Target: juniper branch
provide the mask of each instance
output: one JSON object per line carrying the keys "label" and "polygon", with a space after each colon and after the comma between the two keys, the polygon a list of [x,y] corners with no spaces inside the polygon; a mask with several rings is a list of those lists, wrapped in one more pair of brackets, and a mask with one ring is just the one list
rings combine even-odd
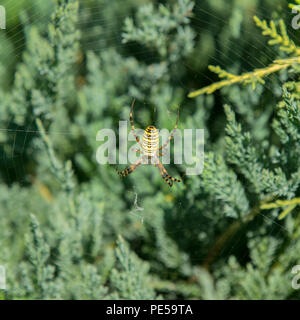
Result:
{"label": "juniper branch", "polygon": [[293,198],[295,199],[287,200],[278,200],[272,203],[266,203],[261,205],[261,209],[266,210],[276,208],[285,208],[279,216],[278,219],[281,220],[285,218],[296,206],[300,205],[300,198]]}
{"label": "juniper branch", "polygon": [[251,83],[254,90],[256,86],[256,83],[260,83],[264,84],[265,82],[263,78],[271,74],[287,69],[296,64],[300,64],[300,48],[288,37],[285,24],[283,20],[279,21],[280,34],[278,32],[274,21],[270,22],[269,26],[265,20],[260,20],[258,17],[254,16],[254,20],[257,26],[263,30],[263,35],[269,35],[272,39],[267,42],[271,45],[280,45],[279,49],[288,54],[293,54],[293,57],[278,60],[274,60],[272,64],[264,68],[255,69],[251,72],[248,72],[241,75],[235,75],[223,70],[218,66],[209,66],[210,70],[215,73],[221,78],[225,78],[226,79],[192,92],[187,96],[190,98],[194,98],[199,95],[206,94],[211,94],[217,90],[227,86],[230,86],[237,83],[247,84]]}
{"label": "juniper branch", "polygon": [[261,209],[261,206],[272,199],[272,196],[268,196],[263,200],[262,200],[260,204],[256,206],[245,216],[242,219],[234,221],[216,240],[214,245],[207,255],[202,265],[204,268],[209,270],[210,266],[214,260],[215,260],[222,249],[232,236],[237,233],[240,228],[244,226],[254,219],[259,213]]}
{"label": "juniper branch", "polygon": [[221,77],[226,77],[226,80],[220,81],[196,91],[192,92],[188,95],[189,98],[193,98],[199,95],[206,94],[211,94],[217,90],[227,86],[230,86],[237,83],[241,83],[246,84],[251,83],[254,90],[257,82],[264,84],[263,78],[273,73],[283,70],[287,69],[294,64],[300,64],[300,57],[293,57],[291,58],[276,60],[270,65],[266,68],[256,69],[252,72],[248,72],[241,75],[235,75],[227,72],[221,69],[220,67],[210,66],[209,67],[210,70],[215,72]]}

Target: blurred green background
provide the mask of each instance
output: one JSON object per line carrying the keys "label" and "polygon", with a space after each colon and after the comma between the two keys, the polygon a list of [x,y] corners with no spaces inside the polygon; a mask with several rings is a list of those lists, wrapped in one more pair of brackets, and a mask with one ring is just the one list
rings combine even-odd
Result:
{"label": "blurred green background", "polygon": [[[254,15],[266,21],[284,19],[290,39],[299,45],[299,31],[291,27],[293,15],[286,1],[276,0],[153,1],[147,0],[92,0],[78,1],[6,0],[0,2],[6,9],[7,28],[0,32],[0,263],[6,270],[7,290],[0,290],[1,299],[299,299],[300,292],[292,287],[292,267],[300,263],[299,210],[297,206],[284,220],[277,220],[282,208],[265,211],[260,208],[262,201],[289,200],[300,196],[300,173],[299,66],[268,77],[264,85],[258,84],[255,90],[248,86],[235,85],[206,96],[188,99],[188,93],[219,80],[208,68],[208,64],[219,65],[228,71],[238,74],[267,66],[275,59],[284,58],[289,55],[270,45],[252,19]],[[170,189],[154,166],[142,166],[122,181],[112,166],[97,164],[96,152],[101,143],[95,139],[99,129],[111,128],[117,131],[120,120],[129,120],[130,105],[134,96],[136,100],[134,119],[138,129],[151,124],[171,130],[175,124],[178,107],[180,111],[179,129],[200,128],[205,130],[205,169],[201,176],[184,176],[186,165],[171,165],[166,167],[172,176],[185,178]]]}

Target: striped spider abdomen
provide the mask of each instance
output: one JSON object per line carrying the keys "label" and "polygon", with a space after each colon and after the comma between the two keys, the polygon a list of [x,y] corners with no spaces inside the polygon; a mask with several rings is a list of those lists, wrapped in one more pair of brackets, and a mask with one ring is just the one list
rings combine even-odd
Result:
{"label": "striped spider abdomen", "polygon": [[142,139],[142,144],[143,154],[149,157],[154,157],[159,148],[159,133],[157,129],[153,126],[148,126],[144,132]]}

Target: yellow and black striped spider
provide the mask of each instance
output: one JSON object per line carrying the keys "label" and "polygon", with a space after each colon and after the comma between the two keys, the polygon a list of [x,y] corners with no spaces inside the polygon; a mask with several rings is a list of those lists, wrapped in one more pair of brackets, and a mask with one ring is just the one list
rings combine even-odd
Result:
{"label": "yellow and black striped spider", "polygon": [[142,139],[142,144],[135,131],[135,128],[133,120],[133,110],[135,101],[134,99],[131,107],[130,118],[131,127],[134,135],[142,150],[137,150],[135,151],[143,155],[135,163],[131,165],[126,169],[122,171],[116,170],[120,176],[120,177],[124,177],[133,172],[139,165],[144,164],[152,164],[158,167],[161,175],[164,180],[172,187],[173,182],[181,182],[181,180],[175,178],[170,176],[159,159],[159,157],[163,156],[161,152],[168,144],[173,137],[177,128],[178,124],[179,114],[177,115],[177,119],[176,124],[170,135],[168,139],[163,146],[159,147],[159,133],[157,129],[152,125],[148,126],[144,132]]}

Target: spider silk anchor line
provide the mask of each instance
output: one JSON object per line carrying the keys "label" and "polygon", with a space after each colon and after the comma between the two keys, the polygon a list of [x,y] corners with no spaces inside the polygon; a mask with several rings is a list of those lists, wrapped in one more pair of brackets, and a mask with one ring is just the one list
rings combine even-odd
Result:
{"label": "spider silk anchor line", "polygon": [[[155,126],[151,125],[144,130],[134,128],[133,115],[134,101],[133,101],[129,117],[132,129],[128,137],[127,132],[127,121],[119,121],[119,164],[132,164],[123,171],[116,170],[122,178],[131,173],[140,165],[150,164],[158,167],[160,173],[164,180],[172,187],[173,183],[181,180],[171,177],[168,173],[163,164],[170,164],[170,149],[167,147],[172,139],[174,140],[174,164],[183,164],[183,158],[186,165],[195,166],[186,168],[185,175],[199,175],[203,172],[204,162],[204,129],[184,129],[184,135],[182,136],[181,132],[178,128],[179,115],[178,113],[176,123],[171,133],[166,129],[158,130]],[[110,129],[103,129],[98,131],[96,138],[97,141],[103,141],[107,139],[98,149],[96,154],[97,162],[102,165],[107,163],[116,164],[116,136],[114,131]],[[130,148],[128,154],[127,141],[135,141],[138,143]],[[159,148],[159,137],[164,143]],[[193,149],[193,134],[195,131],[195,135],[194,150]],[[140,135],[142,138],[140,141]]]}

